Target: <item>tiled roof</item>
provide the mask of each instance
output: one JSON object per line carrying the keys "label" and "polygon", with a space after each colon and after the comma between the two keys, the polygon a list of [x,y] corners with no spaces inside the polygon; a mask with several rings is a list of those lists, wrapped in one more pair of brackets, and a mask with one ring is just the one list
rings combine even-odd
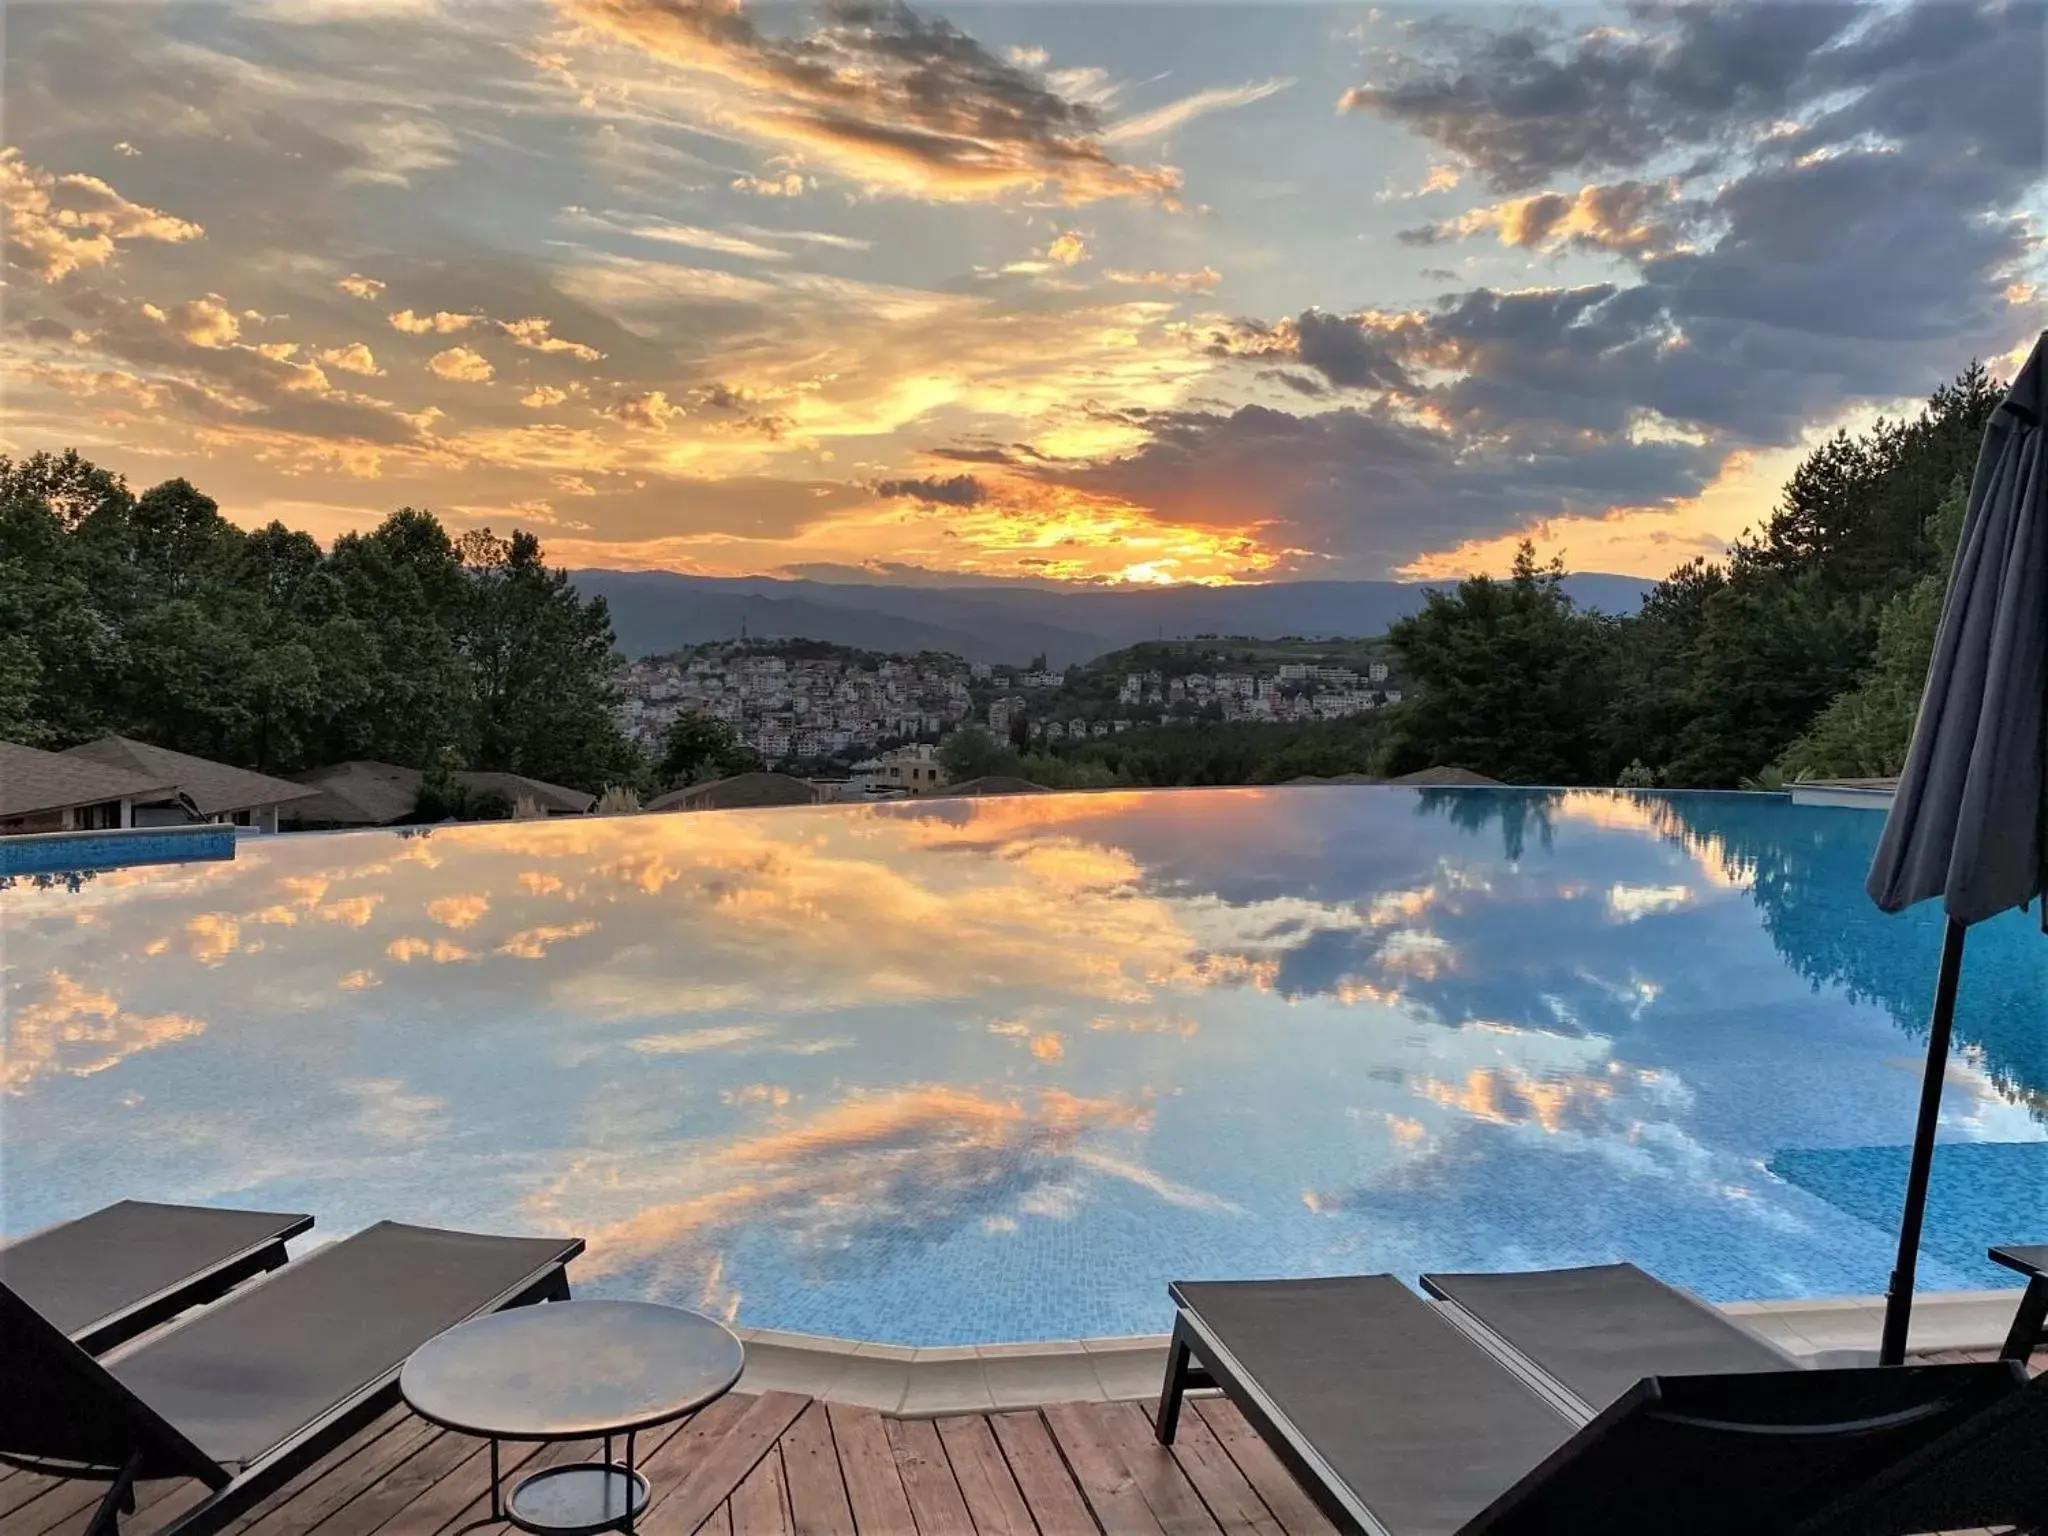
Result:
{"label": "tiled roof", "polygon": [[226,765],[119,736],[109,736],[68,749],[63,756],[128,770],[171,786],[188,798],[202,815],[211,816],[305,799],[317,792],[290,781]]}
{"label": "tiled roof", "polygon": [[0,817],[16,817],[121,799],[166,794],[174,788],[171,778],[150,775],[62,753],[51,753],[12,743],[0,742]]}

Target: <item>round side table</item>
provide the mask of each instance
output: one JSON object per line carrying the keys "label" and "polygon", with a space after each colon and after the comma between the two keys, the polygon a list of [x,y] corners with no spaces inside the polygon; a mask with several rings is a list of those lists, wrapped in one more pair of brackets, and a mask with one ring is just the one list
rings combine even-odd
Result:
{"label": "round side table", "polygon": [[[636,1433],[683,1416],[730,1391],[743,1367],[743,1344],[728,1328],[695,1312],[648,1303],[595,1300],[556,1302],[517,1308],[459,1325],[414,1351],[401,1370],[400,1391],[414,1413],[444,1428],[490,1441],[492,1515],[537,1536],[588,1536],[615,1528],[629,1531],[650,1500],[650,1486],[635,1465]],[[605,1440],[604,1460],[554,1466],[523,1478],[501,1502],[500,1441],[552,1442],[601,1437]],[[612,1440],[625,1437],[624,1464],[613,1461]]]}

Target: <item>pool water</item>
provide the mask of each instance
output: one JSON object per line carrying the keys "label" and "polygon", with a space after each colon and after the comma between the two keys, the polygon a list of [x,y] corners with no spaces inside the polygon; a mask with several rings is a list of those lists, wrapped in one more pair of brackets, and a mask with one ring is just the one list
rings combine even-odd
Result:
{"label": "pool water", "polygon": [[[1939,940],[1939,913],[1877,914],[1860,889],[1882,816],[1757,796],[1331,786],[1017,797],[243,839],[232,862],[115,870],[70,886],[3,892],[8,1046],[0,1078],[0,1230],[12,1235],[123,1196],[310,1209],[333,1236],[380,1218],[588,1237],[578,1293],[676,1301],[750,1324],[922,1345],[1160,1331],[1169,1278],[1554,1265],[1627,1258],[1718,1300],[1882,1291]],[[2048,1238],[2048,940],[2024,913],[1972,932],[1920,1284],[1930,1290],[2008,1283],[1981,1255],[1990,1242]]]}

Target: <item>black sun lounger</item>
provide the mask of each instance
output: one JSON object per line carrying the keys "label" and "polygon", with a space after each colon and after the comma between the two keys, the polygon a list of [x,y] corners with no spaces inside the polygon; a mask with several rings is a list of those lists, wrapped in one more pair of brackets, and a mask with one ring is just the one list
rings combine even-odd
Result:
{"label": "black sun lounger", "polygon": [[1660,1281],[1630,1263],[1566,1269],[1501,1273],[1425,1274],[1420,1279],[1425,1292],[1443,1302],[1446,1317],[1544,1395],[1558,1397],[1557,1407],[1575,1422],[1586,1422],[1645,1377],[1782,1371],[1806,1364],[1758,1337],[1704,1301]]}
{"label": "black sun lounger", "polygon": [[2004,1527],[2026,1534],[2048,1528],[2048,1377],[2044,1376],[1882,1473],[1799,1528],[1798,1536],[1919,1536],[1922,1532]]}
{"label": "black sun lounger", "polygon": [[1577,1425],[1553,1402],[1390,1275],[1319,1280],[1179,1283],[1169,1289],[1179,1307],[1157,1427],[1160,1440],[1172,1441],[1185,1388],[1214,1385],[1224,1391],[1340,1529],[1375,1536],[1633,1536],[1652,1531],[1674,1536],[1775,1536],[2023,1387],[2024,1371],[2009,1362],[1870,1370],[1799,1370],[1664,1377],[1638,1381],[1589,1422]]}
{"label": "black sun lounger", "polygon": [[287,1262],[286,1242],[314,1226],[311,1215],[240,1210],[124,1200],[84,1217],[51,1227],[0,1248],[0,1281],[90,1354],[101,1354],[189,1308],[216,1299],[244,1281]]}
{"label": "black sun lounger", "polygon": [[112,1536],[138,1479],[192,1477],[208,1485],[212,1495],[160,1534],[196,1536],[218,1528],[397,1400],[399,1370],[412,1350],[459,1322],[518,1304],[568,1297],[566,1265],[584,1249],[582,1239],[497,1237],[385,1222],[310,1254],[105,1365],[88,1356],[11,1290],[0,1285],[0,1462],[56,1475],[112,1482],[85,1536]]}

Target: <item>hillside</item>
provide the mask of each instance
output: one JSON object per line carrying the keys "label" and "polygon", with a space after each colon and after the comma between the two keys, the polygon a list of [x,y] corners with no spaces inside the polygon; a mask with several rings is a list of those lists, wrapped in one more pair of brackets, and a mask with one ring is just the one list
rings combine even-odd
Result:
{"label": "hillside", "polygon": [[[1373,636],[1420,606],[1425,585],[1390,582],[1309,582],[1214,588],[1086,588],[1062,590],[1031,584],[932,587],[586,570],[570,573],[582,594],[607,598],[620,648],[630,657],[665,653],[681,646],[739,636],[743,622],[749,635],[803,637],[886,652],[949,651],[975,661],[1022,664],[1042,652],[1055,667],[1085,661],[1144,640],[1214,633],[1247,636]],[[1631,613],[1652,584],[1639,578],[1596,574],[1571,577],[1566,586],[1581,606]]]}

